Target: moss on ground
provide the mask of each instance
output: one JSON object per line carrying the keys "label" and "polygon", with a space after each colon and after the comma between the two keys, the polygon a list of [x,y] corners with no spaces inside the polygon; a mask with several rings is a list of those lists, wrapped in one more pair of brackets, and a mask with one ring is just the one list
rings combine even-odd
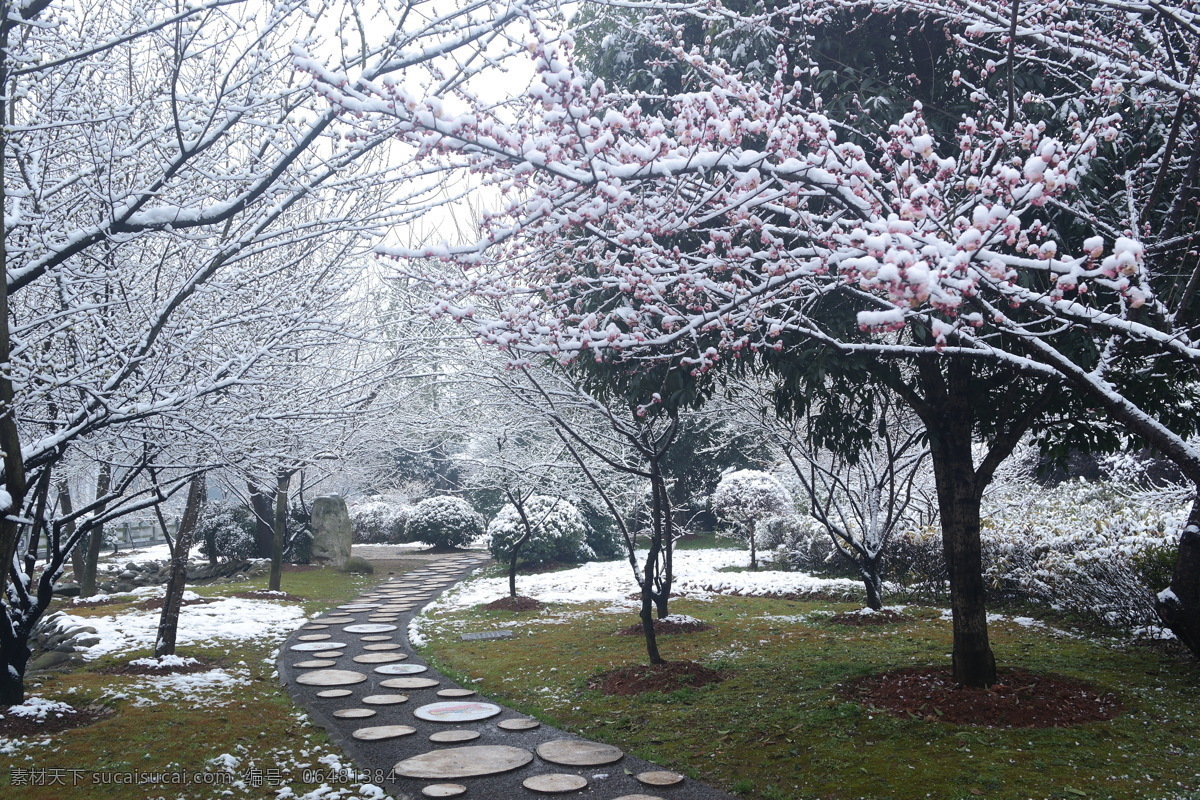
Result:
{"label": "moss on ground", "polygon": [[[1079,638],[1051,628],[998,620],[990,629],[1000,664],[1084,679],[1121,697],[1126,710],[1113,721],[1057,729],[998,730],[900,718],[840,699],[838,685],[857,676],[910,665],[948,665],[950,625],[936,608],[908,608],[913,622],[855,628],[828,621],[831,614],[852,609],[853,605],[725,596],[709,602],[676,601],[671,609],[712,623],[713,630],[658,638],[667,660],[694,660],[728,673],[723,684],[633,697],[605,697],[587,687],[588,679],[601,671],[645,660],[640,637],[613,636],[633,618],[587,606],[551,606],[539,612],[440,611],[424,628],[429,641],[424,654],[446,671],[501,702],[563,728],[622,747],[635,754],[749,798],[776,800],[808,798],[894,800],[973,798],[1196,798],[1200,792],[1200,714],[1200,668],[1195,662],[1154,649]],[[457,633],[504,626],[515,630],[512,640],[461,642]]]}

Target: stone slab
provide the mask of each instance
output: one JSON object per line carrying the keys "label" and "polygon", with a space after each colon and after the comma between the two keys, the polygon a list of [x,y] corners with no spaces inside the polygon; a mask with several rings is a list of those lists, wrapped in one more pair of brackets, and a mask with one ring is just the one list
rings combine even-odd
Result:
{"label": "stone slab", "polygon": [[352,734],[353,738],[364,741],[380,741],[414,734],[417,729],[406,725],[386,725],[361,728],[356,730]]}
{"label": "stone slab", "polygon": [[385,688],[396,689],[415,690],[429,688],[439,685],[439,680],[428,678],[402,677],[380,681],[380,686]]}
{"label": "stone slab", "polygon": [[545,794],[555,794],[578,791],[587,786],[587,780],[577,775],[561,773],[552,773],[532,776],[524,780],[522,784],[526,789]]}
{"label": "stone slab", "polygon": [[440,780],[506,773],[532,763],[533,755],[529,750],[507,746],[489,746],[485,745],[437,750],[419,755],[397,763],[394,769],[397,774],[404,777]]}
{"label": "stone slab", "polygon": [[623,751],[613,746],[579,739],[561,739],[543,743],[537,747],[537,753],[542,759],[556,764],[571,766],[596,766],[614,763],[624,756]]}
{"label": "stone slab", "polygon": [[367,675],[359,672],[346,670],[328,669],[305,673],[296,677],[296,683],[304,685],[332,687],[358,684],[367,680]]}
{"label": "stone slab", "polygon": [[437,743],[458,743],[475,740],[481,736],[480,732],[473,730],[459,729],[457,730],[444,731],[433,733],[428,737],[429,741]]}
{"label": "stone slab", "polygon": [[646,785],[667,787],[675,785],[682,782],[685,778],[681,775],[674,772],[659,770],[638,773],[635,777],[638,781]]}
{"label": "stone slab", "polygon": [[447,701],[433,703],[421,706],[414,710],[414,714],[417,718],[435,722],[454,723],[477,721],[490,718],[501,713],[502,709],[495,704],[472,701]]}

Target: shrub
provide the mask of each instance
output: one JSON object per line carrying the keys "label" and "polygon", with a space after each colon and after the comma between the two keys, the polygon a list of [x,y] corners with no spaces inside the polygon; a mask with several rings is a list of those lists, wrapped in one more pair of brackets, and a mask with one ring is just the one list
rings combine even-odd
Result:
{"label": "shrub", "polygon": [[353,542],[357,544],[396,544],[404,540],[406,526],[412,507],[402,501],[380,497],[373,497],[357,501],[349,507],[349,513],[354,526]]}
{"label": "shrub", "polygon": [[440,547],[462,547],[484,534],[483,518],[465,501],[460,498],[449,496],[424,499],[414,507],[405,527],[404,539],[408,542],[423,542]]}
{"label": "shrub", "polygon": [[194,538],[199,541],[201,554],[208,558],[229,561],[250,559],[256,557],[257,549],[254,536],[255,524],[251,510],[245,506],[228,500],[219,500],[206,503],[201,509]]}
{"label": "shrub", "polygon": [[363,558],[356,556],[351,556],[346,561],[341,570],[347,573],[370,574],[374,574],[374,567],[370,562]]}
{"label": "shrub", "polygon": [[[526,515],[534,532],[521,548],[519,558],[527,564],[543,564],[555,561],[576,563],[596,559],[596,554],[587,543],[588,526],[578,508],[567,500],[534,494],[525,501]],[[495,559],[505,562],[510,558],[513,546],[526,532],[516,507],[509,503],[503,507],[487,527],[487,547]]]}

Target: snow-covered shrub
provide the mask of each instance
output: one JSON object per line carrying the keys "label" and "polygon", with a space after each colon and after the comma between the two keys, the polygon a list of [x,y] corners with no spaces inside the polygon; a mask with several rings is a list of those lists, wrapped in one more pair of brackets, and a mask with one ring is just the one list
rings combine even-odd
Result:
{"label": "snow-covered shrub", "polygon": [[[554,561],[576,563],[594,560],[596,555],[586,543],[587,526],[583,516],[575,505],[564,499],[534,494],[524,502],[525,513],[533,532],[529,539],[521,546],[518,558],[528,564],[543,564]],[[500,561],[506,561],[510,558],[513,546],[527,532],[515,505],[506,504],[487,527],[487,546],[493,557]]]}
{"label": "snow-covered shrub", "polygon": [[310,564],[313,536],[310,524],[312,516],[299,505],[293,505],[289,510],[285,545],[283,555],[284,561],[295,564]]}
{"label": "snow-covered shrub", "polygon": [[750,547],[752,566],[756,566],[756,551],[762,544],[759,531],[763,522],[791,511],[793,504],[791,494],[772,474],[756,470],[737,470],[724,474],[712,497],[713,512],[731,525],[724,533],[747,542]]}
{"label": "snow-covered shrub", "polygon": [[381,496],[376,496],[356,501],[349,506],[349,514],[354,526],[353,542],[357,544],[393,544],[403,542],[405,529],[412,507],[403,501]]}
{"label": "snow-covered shrub", "polygon": [[251,559],[257,556],[257,545],[254,537],[255,521],[252,511],[244,505],[228,500],[217,500],[206,503],[201,510],[194,537],[200,544],[200,553],[208,558],[229,561]]}
{"label": "snow-covered shrub", "polygon": [[837,555],[829,536],[811,517],[804,518],[794,515],[784,515],[767,520],[761,526],[760,539],[764,547],[774,548],[776,566],[791,571],[814,573],[825,573],[838,564]]}
{"label": "snow-covered shrub", "polygon": [[411,542],[422,542],[441,547],[462,547],[484,534],[484,521],[465,500],[450,495],[424,499],[413,508],[405,527],[404,540]]}
{"label": "snow-covered shrub", "polygon": [[885,570],[886,579],[892,584],[892,589],[904,600],[922,599],[940,601],[946,596],[948,575],[944,554],[940,528],[932,525],[899,530],[892,538],[886,555]]}
{"label": "snow-covered shrub", "polygon": [[1115,625],[1137,629],[1159,626],[1153,603],[1154,595],[1169,583],[1179,531],[1187,510],[1185,505],[1139,502],[1138,496],[1126,496],[1113,483],[1073,481],[1028,494],[1028,489],[1003,486],[986,502],[984,532],[985,575],[992,589],[1032,598]]}

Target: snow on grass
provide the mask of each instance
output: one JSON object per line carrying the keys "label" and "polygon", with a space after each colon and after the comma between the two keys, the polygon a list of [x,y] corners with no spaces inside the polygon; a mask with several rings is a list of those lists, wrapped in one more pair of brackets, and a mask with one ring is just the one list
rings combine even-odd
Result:
{"label": "snow on grass", "polygon": [[158,676],[146,676],[137,683],[124,688],[125,696],[133,701],[134,705],[141,707],[168,701],[177,705],[185,704],[195,708],[208,708],[218,701],[232,699],[240,688],[251,684],[248,674],[234,674],[220,668],[204,672],[173,674]]}
{"label": "snow on grass", "polygon": [[141,658],[130,661],[130,665],[137,666],[143,666],[156,669],[169,669],[179,667],[191,666],[199,663],[197,659],[189,657],[183,657],[176,655],[167,655],[159,657],[153,657]]}
{"label": "snow on grass", "polygon": [[[749,566],[749,552],[736,549],[677,550],[674,555],[675,580],[672,590],[673,597],[706,601],[717,595],[768,596],[791,595],[830,595],[858,598],[862,584],[856,580],[819,578],[805,573],[764,570],[741,572],[720,572],[725,568]],[[606,604],[603,608],[585,613],[628,613],[638,610],[637,584],[627,561],[591,562],[570,570],[534,575],[518,575],[518,593],[547,603],[567,604]],[[432,630],[431,616],[442,612],[468,609],[508,595],[507,576],[494,578],[477,578],[455,585],[410,621],[408,632],[409,641],[416,647],[424,646]],[[570,623],[585,612],[561,611],[534,618],[490,623],[497,628]],[[467,625],[442,620],[435,625],[440,634]]]}
{"label": "snow on grass", "polygon": [[[177,645],[215,646],[217,642],[251,639],[281,640],[306,620],[301,607],[262,600],[227,597],[209,603],[185,606],[181,609]],[[101,640],[82,653],[89,661],[107,654],[119,654],[153,647],[160,617],[160,610],[148,610],[97,617],[75,617],[65,614],[57,619],[58,627],[64,629],[79,625],[91,625]]]}
{"label": "snow on grass", "polygon": [[[826,579],[804,573],[767,570],[740,572],[720,572],[724,568],[749,566],[749,553],[734,549],[677,550],[674,556],[675,581],[672,590],[674,596],[696,600],[706,600],[717,594],[757,596],[831,594],[855,598],[861,590],[861,582],[844,578]],[[638,590],[628,561],[606,562],[591,562],[574,569],[546,574],[518,576],[518,593],[544,602],[572,604],[608,603],[623,611],[635,607],[629,597]],[[472,580],[454,587],[430,605],[429,609],[452,610],[469,608],[507,595],[507,577]]]}
{"label": "snow on grass", "polygon": [[42,722],[52,714],[56,717],[60,718],[67,714],[72,714],[76,713],[75,709],[70,705],[64,702],[49,700],[36,696],[30,696],[22,704],[10,706],[4,714]]}

